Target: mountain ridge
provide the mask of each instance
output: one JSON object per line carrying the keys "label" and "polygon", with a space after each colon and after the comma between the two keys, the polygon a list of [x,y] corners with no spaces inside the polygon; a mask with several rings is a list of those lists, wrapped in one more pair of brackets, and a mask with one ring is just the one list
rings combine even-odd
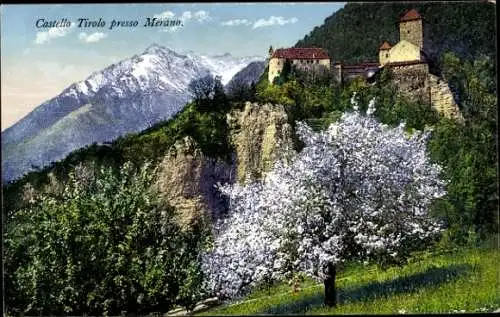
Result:
{"label": "mountain ridge", "polygon": [[[108,66],[99,71],[95,71],[83,80],[72,83],[58,95],[44,102],[23,118],[2,132],[2,180],[7,181],[17,178],[30,170],[34,166],[44,166],[67,155],[72,151],[94,142],[108,142],[126,133],[140,131],[157,122],[171,117],[181,109],[189,100],[188,85],[193,80],[210,74],[222,76],[222,83],[227,83],[234,75],[252,61],[264,59],[258,57],[234,58],[229,54],[225,54],[218,58],[203,55],[183,54],[154,42],[142,52]],[[83,107],[88,107],[83,111],[78,111]]]}

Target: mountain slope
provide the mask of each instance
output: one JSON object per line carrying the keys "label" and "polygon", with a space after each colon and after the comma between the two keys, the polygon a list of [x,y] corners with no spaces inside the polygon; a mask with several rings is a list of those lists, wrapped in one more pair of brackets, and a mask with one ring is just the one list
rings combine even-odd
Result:
{"label": "mountain slope", "polygon": [[226,86],[229,89],[243,85],[244,86],[249,86],[253,83],[257,83],[264,72],[266,65],[266,61],[254,61],[249,64],[244,68],[237,73],[229,82]]}
{"label": "mountain slope", "polygon": [[155,44],[149,47],[141,54],[112,65],[99,72],[95,72],[85,80],[70,86],[59,95],[36,108],[24,118],[2,133],[2,179],[6,181],[14,179],[24,174],[34,166],[42,167],[51,162],[61,159],[74,150],[95,142],[103,142],[110,141],[126,133],[140,131],[158,122],[169,118],[180,110],[190,99],[187,87],[191,81],[211,73],[222,77],[222,83],[227,83],[235,74],[249,63],[256,60],[263,60],[259,57],[235,58],[228,54],[212,57],[178,53],[173,50]]}
{"label": "mountain slope", "polygon": [[460,58],[474,59],[483,54],[495,56],[496,52],[495,44],[496,38],[495,4],[475,1],[474,2],[452,3],[441,2],[389,3],[349,3],[329,17],[325,19],[324,24],[315,28],[307,35],[296,43],[296,47],[322,47],[327,49],[333,60],[348,63],[355,63],[367,61],[377,61],[379,48],[384,39],[393,44],[399,41],[399,31],[398,22],[401,15],[409,9],[413,8],[417,9],[423,18],[424,32],[424,49],[432,59],[438,60],[442,53],[448,50],[455,52]]}

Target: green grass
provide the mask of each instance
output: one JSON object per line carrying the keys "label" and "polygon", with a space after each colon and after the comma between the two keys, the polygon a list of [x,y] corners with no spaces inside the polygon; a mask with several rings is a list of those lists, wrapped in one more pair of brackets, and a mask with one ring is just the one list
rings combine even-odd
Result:
{"label": "green grass", "polygon": [[323,306],[323,285],[309,280],[303,283],[302,290],[297,295],[292,295],[290,286],[285,283],[280,284],[269,290],[257,290],[240,302],[218,306],[199,315],[286,314],[382,314],[470,312],[493,311],[500,308],[500,250],[491,247],[484,248],[457,250],[434,255],[424,254],[417,255],[405,267],[393,267],[386,270],[379,269],[375,266],[353,266],[339,274],[337,281],[339,305],[336,309]]}

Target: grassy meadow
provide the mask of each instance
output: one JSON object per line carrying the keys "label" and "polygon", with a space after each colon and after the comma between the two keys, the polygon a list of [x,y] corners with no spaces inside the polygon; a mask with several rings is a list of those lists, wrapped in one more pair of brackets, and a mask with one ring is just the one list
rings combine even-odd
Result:
{"label": "grassy meadow", "polygon": [[395,314],[430,313],[492,312],[500,308],[500,253],[497,243],[491,242],[486,245],[474,248],[447,250],[432,253],[422,252],[415,254],[404,267],[391,267],[385,270],[372,265],[368,266],[356,265],[348,267],[337,276],[338,297],[339,303],[337,308],[328,308],[323,305],[323,285],[307,279],[300,285],[301,290],[294,294],[288,283],[283,283],[266,290],[256,290],[241,301],[225,304],[199,314],[201,315],[291,314]]}

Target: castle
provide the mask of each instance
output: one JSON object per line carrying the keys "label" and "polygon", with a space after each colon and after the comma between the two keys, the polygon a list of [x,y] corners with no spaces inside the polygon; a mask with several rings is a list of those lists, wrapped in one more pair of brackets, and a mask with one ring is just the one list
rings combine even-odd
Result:
{"label": "castle", "polygon": [[287,61],[299,69],[304,70],[318,69],[324,67],[328,70],[330,70],[330,58],[326,50],[319,48],[296,48],[278,49],[274,52],[271,46],[269,53],[270,56],[268,77],[269,83],[273,83],[275,78],[279,76]]}
{"label": "castle", "polygon": [[415,9],[410,9],[399,19],[399,35],[400,41],[393,46],[385,40],[379,48],[379,61],[352,65],[345,65],[341,63],[333,63],[325,50],[320,48],[297,48],[279,49],[275,51],[270,50],[269,70],[268,79],[271,84],[283,69],[286,61],[290,61],[292,65],[298,66],[304,69],[313,70],[323,66],[330,70],[338,82],[346,83],[360,76],[371,81],[382,69],[391,69],[393,76],[393,81],[396,85],[398,92],[412,99],[429,103],[440,113],[449,118],[462,119],[461,115],[452,93],[446,81],[429,71],[429,61],[424,49],[424,39],[422,17]]}
{"label": "castle", "polygon": [[423,49],[423,33],[422,18],[416,10],[412,9],[401,18],[399,24],[400,41],[396,45],[392,46],[386,41],[382,44],[379,50],[379,63],[381,67],[397,63],[414,64],[427,64],[427,58]]}

